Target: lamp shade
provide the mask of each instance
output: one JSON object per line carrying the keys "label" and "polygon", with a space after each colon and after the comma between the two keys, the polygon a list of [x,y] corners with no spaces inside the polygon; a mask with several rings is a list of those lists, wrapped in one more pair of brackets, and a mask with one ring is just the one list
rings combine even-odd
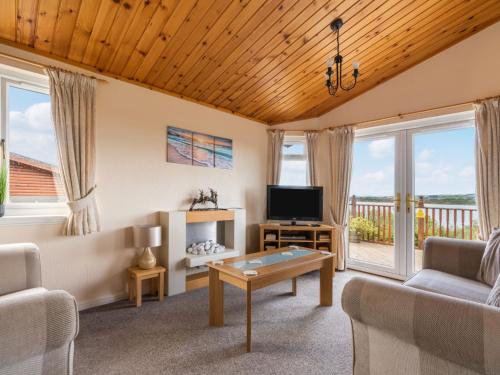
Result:
{"label": "lamp shade", "polygon": [[145,225],[138,225],[133,227],[134,247],[156,247],[161,246],[162,243],[161,226]]}

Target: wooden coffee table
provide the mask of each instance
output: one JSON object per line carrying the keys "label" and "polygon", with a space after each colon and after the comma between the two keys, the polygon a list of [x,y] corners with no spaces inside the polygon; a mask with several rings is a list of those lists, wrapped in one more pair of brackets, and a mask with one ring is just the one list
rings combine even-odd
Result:
{"label": "wooden coffee table", "polygon": [[[221,265],[217,261],[207,263],[209,270],[209,326],[223,326],[224,320],[224,281],[246,291],[247,319],[247,331],[246,348],[247,352],[251,351],[251,292],[287,279],[292,279],[292,294],[296,295],[296,277],[315,270],[320,270],[320,306],[332,306],[332,298],[333,256],[331,253],[308,249],[287,247],[243,256],[225,259]],[[243,271],[253,270],[258,273],[254,276],[246,276]]]}

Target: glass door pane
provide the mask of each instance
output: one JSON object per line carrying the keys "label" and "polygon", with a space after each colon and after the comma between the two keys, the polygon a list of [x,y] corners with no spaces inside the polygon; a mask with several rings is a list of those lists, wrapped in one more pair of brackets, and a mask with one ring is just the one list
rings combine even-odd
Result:
{"label": "glass door pane", "polygon": [[478,227],[475,194],[474,141],[475,136],[473,127],[462,127],[437,130],[415,130],[410,132],[408,140],[408,149],[412,149],[410,181],[408,181],[407,212],[409,229],[408,246],[411,252],[408,274],[412,274],[422,269],[423,241],[430,236],[434,236],[464,239],[477,239]]}
{"label": "glass door pane", "polygon": [[396,170],[397,166],[396,149],[398,136],[393,134],[373,137],[356,138],[353,148],[353,164],[349,208],[349,239],[348,260],[349,266],[356,266],[374,271],[393,272],[399,272],[399,255],[397,251],[400,209],[400,204],[394,204],[400,190],[397,187]]}

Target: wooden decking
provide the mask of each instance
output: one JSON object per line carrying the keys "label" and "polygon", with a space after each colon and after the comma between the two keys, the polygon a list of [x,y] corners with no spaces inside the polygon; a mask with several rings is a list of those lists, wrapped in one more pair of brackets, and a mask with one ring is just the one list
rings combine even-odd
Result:
{"label": "wooden decking", "polygon": [[[387,267],[394,267],[394,246],[389,244],[384,244],[361,241],[360,243],[349,242],[349,258]],[[415,259],[415,270],[420,270],[422,266],[422,250],[416,250]]]}

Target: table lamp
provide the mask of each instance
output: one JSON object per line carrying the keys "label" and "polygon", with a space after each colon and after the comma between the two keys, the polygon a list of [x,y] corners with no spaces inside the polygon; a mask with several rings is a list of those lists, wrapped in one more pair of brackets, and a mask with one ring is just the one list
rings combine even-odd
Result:
{"label": "table lamp", "polygon": [[139,247],[145,248],[139,258],[138,264],[139,268],[144,269],[150,269],[156,266],[156,259],[154,255],[151,250],[151,247],[156,247],[161,246],[162,243],[161,226],[145,225],[138,225],[133,228],[134,246]]}

